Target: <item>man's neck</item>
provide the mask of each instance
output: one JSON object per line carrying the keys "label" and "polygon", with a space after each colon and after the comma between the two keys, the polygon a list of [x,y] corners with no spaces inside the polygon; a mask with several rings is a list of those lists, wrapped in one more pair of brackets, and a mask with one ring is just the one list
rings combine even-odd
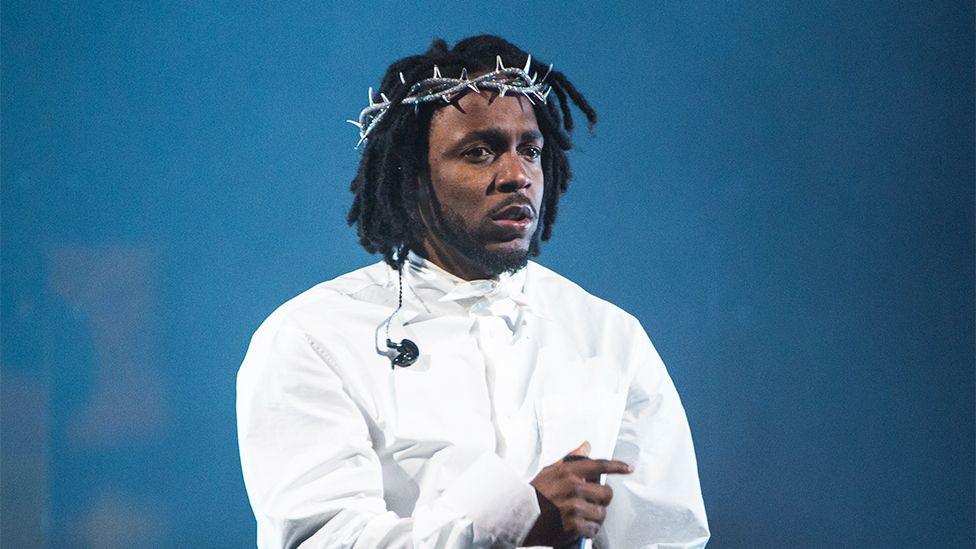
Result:
{"label": "man's neck", "polygon": [[413,250],[420,256],[436,265],[442,269],[466,281],[474,280],[493,279],[497,279],[497,276],[490,276],[479,267],[473,263],[458,255],[443,245],[439,245],[427,239],[421,249]]}

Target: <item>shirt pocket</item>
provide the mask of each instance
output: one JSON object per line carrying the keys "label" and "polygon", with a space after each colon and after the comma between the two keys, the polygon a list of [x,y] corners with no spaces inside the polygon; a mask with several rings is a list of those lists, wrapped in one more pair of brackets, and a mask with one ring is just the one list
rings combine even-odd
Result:
{"label": "shirt pocket", "polygon": [[589,441],[591,448],[590,457],[596,459],[609,459],[612,455],[623,415],[626,395],[621,393],[598,391],[542,395],[537,410],[541,441],[540,468],[552,464],[580,445],[584,440]]}

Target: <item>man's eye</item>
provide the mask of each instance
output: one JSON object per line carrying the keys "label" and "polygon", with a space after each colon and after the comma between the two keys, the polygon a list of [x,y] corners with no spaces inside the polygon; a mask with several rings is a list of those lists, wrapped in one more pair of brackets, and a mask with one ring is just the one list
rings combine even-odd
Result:
{"label": "man's eye", "polygon": [[541,149],[537,147],[527,147],[523,149],[523,154],[531,159],[538,159],[541,155]]}
{"label": "man's eye", "polygon": [[485,160],[491,156],[491,151],[484,147],[477,147],[464,152],[463,155],[466,158],[473,161],[481,161]]}

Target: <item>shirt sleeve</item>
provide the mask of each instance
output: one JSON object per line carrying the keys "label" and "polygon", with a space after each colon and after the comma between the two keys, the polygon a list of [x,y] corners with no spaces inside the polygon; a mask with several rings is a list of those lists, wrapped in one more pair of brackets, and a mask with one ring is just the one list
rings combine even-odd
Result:
{"label": "shirt sleeve", "polygon": [[607,475],[607,483],[613,490],[613,497],[603,526],[594,542],[595,547],[622,547],[667,549],[704,547],[710,536],[698,477],[696,458],[689,427],[684,410],[672,381],[662,361],[642,328],[636,321],[632,339],[632,376],[628,391],[625,410],[612,459],[621,460],[635,465],[635,472],[628,475]]}
{"label": "shirt sleeve", "polygon": [[262,327],[255,335],[237,378],[238,433],[244,480],[258,526],[258,546],[264,548],[293,547],[313,548],[488,547],[514,547],[522,541],[540,513],[534,489],[492,452],[466,459],[456,481],[434,499],[416,506],[410,517],[402,517],[387,509],[384,498],[383,469],[362,410],[344,389],[341,379],[316,350],[314,341],[295,327]]}

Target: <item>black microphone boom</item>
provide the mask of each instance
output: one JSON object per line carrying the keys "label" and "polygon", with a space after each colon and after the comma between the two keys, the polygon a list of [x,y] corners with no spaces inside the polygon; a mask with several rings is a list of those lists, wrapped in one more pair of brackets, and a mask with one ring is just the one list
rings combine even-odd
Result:
{"label": "black microphone boom", "polygon": [[401,251],[401,262],[398,272],[398,300],[397,307],[386,322],[386,346],[391,351],[387,353],[391,362],[391,370],[398,366],[404,368],[411,366],[416,362],[420,354],[418,345],[409,339],[404,339],[399,343],[395,343],[389,338],[390,324],[403,305],[403,270],[405,266],[402,260],[402,249]]}

